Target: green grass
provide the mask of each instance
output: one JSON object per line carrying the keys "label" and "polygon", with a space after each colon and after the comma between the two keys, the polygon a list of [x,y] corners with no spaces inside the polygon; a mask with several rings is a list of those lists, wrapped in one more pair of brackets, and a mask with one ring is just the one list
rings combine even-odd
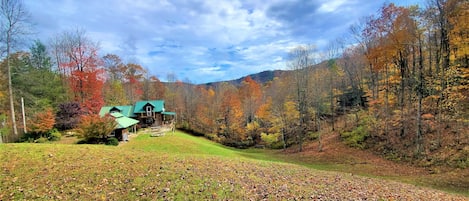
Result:
{"label": "green grass", "polygon": [[174,133],[169,133],[164,136],[158,137],[152,137],[148,134],[142,134],[133,139],[127,144],[123,146],[125,149],[138,150],[150,152],[168,153],[171,154],[182,155],[186,154],[193,155],[203,155],[220,156],[233,157],[237,155],[237,151],[226,147],[201,137],[197,137],[185,134],[178,131]]}
{"label": "green grass", "polygon": [[409,183],[415,185],[431,187],[453,193],[461,194],[469,197],[469,191],[463,187],[452,187],[447,184],[441,184],[442,179],[431,176],[421,177],[423,176],[379,176],[375,175],[376,169],[372,164],[363,165],[358,169],[354,166],[345,163],[327,162],[309,162],[300,157],[289,155],[283,155],[279,150],[259,149],[236,149],[224,146],[206,139],[206,138],[189,135],[178,131],[162,137],[150,137],[149,134],[140,135],[135,139],[139,143],[130,143],[124,147],[135,150],[148,151],[180,155],[198,155],[207,157],[212,156],[255,160],[260,161],[286,163],[298,165],[317,170],[345,172],[373,178],[391,180]]}
{"label": "green grass", "polygon": [[[385,181],[352,176],[347,174],[314,170],[297,164],[285,163],[287,159],[278,156],[274,151],[255,149],[239,150],[226,147],[199,137],[192,136],[179,132],[161,137],[151,137],[147,134],[141,134],[120,146],[57,144],[0,144],[0,200],[138,200],[243,200],[250,199],[261,200],[312,199],[327,196],[331,199],[359,199],[361,195],[371,199],[392,199],[392,193],[415,188],[404,184],[389,183]],[[431,190],[416,189],[414,193],[400,195],[408,199],[423,198],[436,194]],[[376,189],[376,186],[387,185],[385,189]],[[351,190],[357,189],[361,194]]]}

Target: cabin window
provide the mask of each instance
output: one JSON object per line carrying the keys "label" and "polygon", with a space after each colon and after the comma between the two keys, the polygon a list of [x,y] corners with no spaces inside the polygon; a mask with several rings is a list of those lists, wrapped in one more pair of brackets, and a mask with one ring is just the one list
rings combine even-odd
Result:
{"label": "cabin window", "polygon": [[146,110],[147,116],[152,116],[151,113],[152,115],[152,110],[151,106],[146,106]]}
{"label": "cabin window", "polygon": [[153,119],[151,118],[147,118],[146,121],[147,124],[149,124],[153,123]]}

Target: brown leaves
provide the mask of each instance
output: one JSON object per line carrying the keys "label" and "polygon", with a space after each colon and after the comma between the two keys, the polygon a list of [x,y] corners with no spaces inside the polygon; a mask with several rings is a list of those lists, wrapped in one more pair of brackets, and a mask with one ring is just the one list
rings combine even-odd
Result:
{"label": "brown leaves", "polygon": [[[8,144],[0,146],[3,159],[0,163],[0,199],[7,200],[30,199],[61,200],[227,200],[297,200],[301,199],[332,200],[380,200],[464,200],[464,198],[446,194],[438,191],[416,187],[412,185],[333,172],[320,171],[292,164],[269,162],[241,158],[196,154],[165,154],[164,150],[143,151],[124,146],[116,147],[77,145],[59,145],[33,146],[29,144]],[[137,139],[128,143],[143,143]],[[173,144],[178,147],[185,144]]]}

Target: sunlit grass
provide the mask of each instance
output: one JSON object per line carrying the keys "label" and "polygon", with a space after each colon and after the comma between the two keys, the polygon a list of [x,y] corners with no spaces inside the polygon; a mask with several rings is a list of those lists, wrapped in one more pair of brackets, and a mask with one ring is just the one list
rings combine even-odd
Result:
{"label": "sunlit grass", "polygon": [[[200,137],[196,137],[180,132],[159,137],[152,137],[148,134],[142,133],[117,147],[100,145],[48,144],[0,144],[0,200],[61,200],[221,200],[232,199],[230,200],[263,199],[275,200],[315,198],[326,195],[331,199],[360,198],[360,194],[346,189],[357,188],[371,199],[380,199],[409,187],[402,184],[389,183],[391,190],[385,189],[378,190],[372,189],[382,185],[384,181],[352,176],[347,174],[314,170],[312,168],[326,169],[331,166],[325,166],[306,164],[293,158],[287,158],[273,150],[253,149],[241,150],[229,148]],[[432,195],[424,191],[416,190],[423,196]],[[420,196],[411,194],[407,196]]]}

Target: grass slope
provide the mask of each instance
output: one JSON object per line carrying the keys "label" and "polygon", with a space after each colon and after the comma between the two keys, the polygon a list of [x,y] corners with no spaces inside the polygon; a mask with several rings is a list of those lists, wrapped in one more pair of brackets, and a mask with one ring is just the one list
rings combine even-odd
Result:
{"label": "grass slope", "polygon": [[385,200],[467,200],[467,198],[434,190],[401,183],[357,176],[341,173],[316,170],[298,165],[280,162],[275,158],[258,151],[243,151],[227,148],[207,140],[178,132],[162,137],[152,138],[147,134],[140,134],[128,143],[115,147],[96,145],[32,144],[0,144],[0,200],[20,200],[24,199],[51,200],[203,200],[253,200],[314,199],[354,200],[358,199]]}

